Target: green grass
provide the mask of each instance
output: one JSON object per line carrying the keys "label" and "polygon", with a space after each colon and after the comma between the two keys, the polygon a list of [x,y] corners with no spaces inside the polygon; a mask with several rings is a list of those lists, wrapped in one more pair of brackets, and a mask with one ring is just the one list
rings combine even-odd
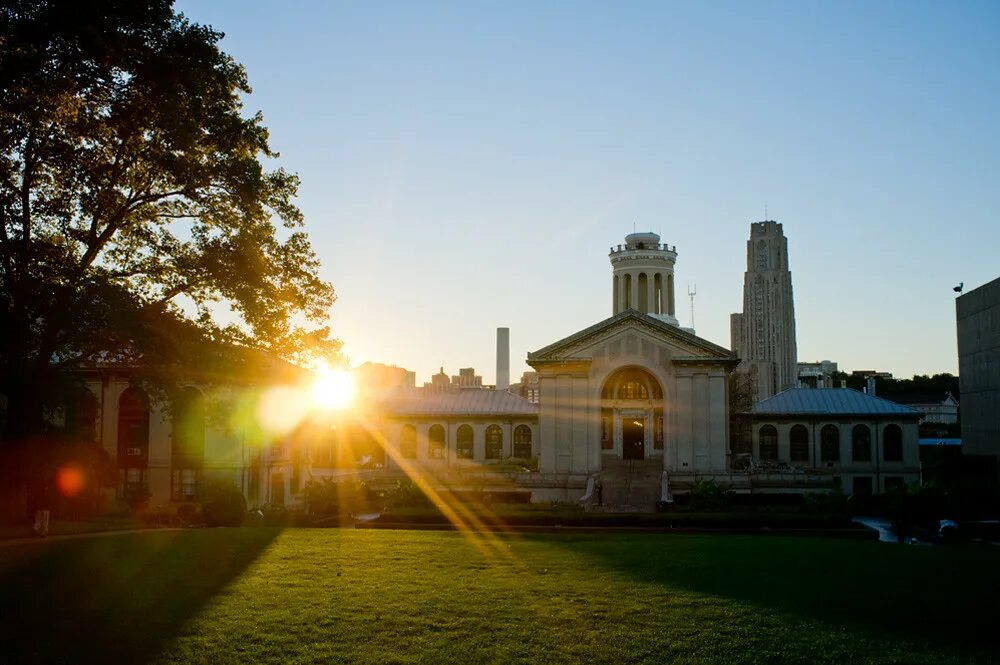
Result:
{"label": "green grass", "polygon": [[480,542],[481,551],[460,533],[438,532],[243,528],[166,532],[5,547],[0,552],[0,601],[4,610],[0,654],[10,662],[299,662],[838,662],[961,663],[997,659],[1000,642],[996,600],[1000,582],[1000,550],[983,546],[923,548],[850,541],[770,537],[651,535],[503,536]]}

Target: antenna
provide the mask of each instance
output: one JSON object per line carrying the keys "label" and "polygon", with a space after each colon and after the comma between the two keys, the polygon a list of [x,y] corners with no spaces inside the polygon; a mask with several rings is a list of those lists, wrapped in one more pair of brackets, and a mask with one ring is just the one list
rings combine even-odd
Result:
{"label": "antenna", "polygon": [[694,310],[694,306],[695,296],[697,292],[696,289],[696,283],[693,287],[690,283],[688,286],[688,295],[690,299],[690,325],[692,329],[695,327]]}
{"label": "antenna", "polygon": [[764,205],[765,210],[764,221],[768,221],[768,214],[766,201]]}

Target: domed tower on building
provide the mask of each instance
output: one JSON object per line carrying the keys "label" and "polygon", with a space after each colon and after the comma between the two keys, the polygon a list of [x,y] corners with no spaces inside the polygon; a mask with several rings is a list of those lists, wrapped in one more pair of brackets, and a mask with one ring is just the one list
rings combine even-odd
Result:
{"label": "domed tower on building", "polygon": [[675,326],[679,325],[675,316],[674,267],[677,255],[675,247],[660,243],[660,235],[650,232],[628,234],[625,238],[625,244],[610,248],[609,256],[613,269],[613,316],[631,308]]}

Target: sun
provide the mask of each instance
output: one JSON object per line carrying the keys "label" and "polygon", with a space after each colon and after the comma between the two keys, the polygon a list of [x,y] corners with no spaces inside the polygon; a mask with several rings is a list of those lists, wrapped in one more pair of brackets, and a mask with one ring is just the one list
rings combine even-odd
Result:
{"label": "sun", "polygon": [[348,371],[341,369],[320,369],[318,377],[312,385],[311,390],[311,401],[315,407],[325,409],[344,409],[352,403],[355,395],[355,384],[353,375]]}

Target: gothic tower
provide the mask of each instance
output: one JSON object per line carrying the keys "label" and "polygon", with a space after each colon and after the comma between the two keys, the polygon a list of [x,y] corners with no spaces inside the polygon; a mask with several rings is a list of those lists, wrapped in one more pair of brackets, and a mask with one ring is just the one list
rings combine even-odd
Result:
{"label": "gothic tower", "polygon": [[751,376],[755,400],[765,399],[797,384],[797,358],[793,299],[791,275],[788,266],[787,240],[783,234],[782,225],[773,221],[764,221],[751,224],[751,233],[747,245],[747,270],[745,274],[743,312],[731,315],[732,348],[742,360],[739,370]]}
{"label": "gothic tower", "polygon": [[625,238],[625,244],[610,248],[609,256],[613,269],[613,315],[628,309],[634,309],[662,320],[674,326],[679,325],[675,315],[674,276],[674,266],[676,258],[676,248],[660,242],[660,236],[654,232],[628,234]]}

